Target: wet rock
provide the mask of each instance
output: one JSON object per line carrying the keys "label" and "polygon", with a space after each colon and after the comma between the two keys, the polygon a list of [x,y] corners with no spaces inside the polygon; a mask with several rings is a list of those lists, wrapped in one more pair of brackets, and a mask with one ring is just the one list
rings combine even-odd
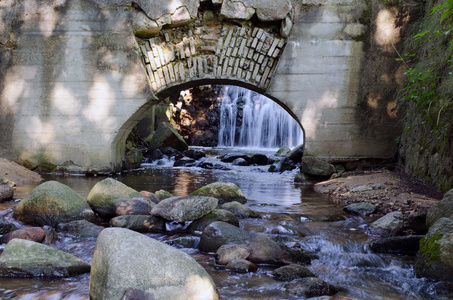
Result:
{"label": "wet rock", "polygon": [[249,261],[244,259],[235,259],[226,264],[225,269],[233,272],[240,273],[256,272],[258,270],[257,269],[256,265]]}
{"label": "wet rock", "polygon": [[169,198],[174,197],[174,195],[167,191],[163,190],[159,190],[154,193],[158,200],[157,203],[161,201],[162,200]]}
{"label": "wet rock", "polygon": [[283,281],[289,281],[300,278],[311,277],[315,277],[315,275],[307,268],[303,266],[299,265],[287,265],[289,266],[285,266],[275,269],[272,273],[272,275],[277,279]]}
{"label": "wet rock", "polygon": [[55,181],[49,181],[39,185],[34,189],[17,204],[13,215],[16,219],[26,223],[32,224],[56,226],[58,223],[84,219],[91,221],[95,218],[94,212],[90,208],[85,200],[72,189],[65,185]]}
{"label": "wet rock", "polygon": [[372,235],[375,235],[383,237],[387,237],[394,236],[400,233],[404,226],[403,214],[400,212],[391,212],[382,217],[374,222],[368,227],[367,232]]}
{"label": "wet rock", "polygon": [[229,211],[239,218],[258,218],[261,216],[256,212],[254,211],[242,204],[236,201],[232,201],[232,202],[225,203],[220,206],[220,210],[221,209]]}
{"label": "wet rock", "polygon": [[158,204],[160,200],[158,199],[156,195],[148,191],[140,191],[140,194],[147,198],[149,200],[153,203]]}
{"label": "wet rock", "polygon": [[309,180],[308,176],[305,175],[305,174],[298,172],[300,173],[297,173],[294,179],[294,182],[307,182]]}
{"label": "wet rock", "polygon": [[287,146],[286,145],[284,146],[278,150],[277,151],[274,155],[280,157],[284,157],[289,153],[291,152],[291,149]]}
{"label": "wet rock", "polygon": [[230,163],[239,158],[246,160],[248,159],[247,155],[243,154],[234,153],[231,153],[224,155],[221,159],[222,162],[225,162]]}
{"label": "wet rock", "polygon": [[267,165],[268,163],[268,157],[266,155],[262,154],[254,154],[251,158],[251,160],[252,164],[261,165]]}
{"label": "wet rock", "polygon": [[428,231],[428,227],[426,224],[426,219],[427,213],[425,212],[413,212],[408,216],[407,220],[404,225],[404,229],[409,231],[415,234],[424,234]]}
{"label": "wet rock", "polygon": [[170,239],[167,243],[172,246],[178,248],[197,248],[199,242],[199,238],[198,237],[194,237],[186,236],[184,237],[178,237]]}
{"label": "wet rock", "polygon": [[366,216],[373,214],[376,210],[376,206],[370,203],[363,202],[361,203],[354,203],[346,206],[343,210],[343,212],[351,214]]}
{"label": "wet rock", "polygon": [[249,164],[245,159],[241,158],[238,158],[233,161],[232,162],[233,165],[244,166],[248,166]]}
{"label": "wet rock", "polygon": [[104,228],[103,226],[99,226],[95,224],[85,220],[76,220],[78,221],[73,221],[66,223],[61,223],[57,225],[57,230],[62,231],[68,232],[74,235],[78,238],[96,238],[99,234]]}
{"label": "wet rock", "polygon": [[428,211],[426,218],[426,223],[429,227],[433,225],[437,220],[443,217],[447,217],[448,218],[452,216],[453,216],[453,189],[451,189],[451,190],[447,192],[441,200],[432,205]]}
{"label": "wet rock", "polygon": [[150,159],[153,161],[162,159],[164,156],[164,155],[160,149],[153,149],[155,150],[151,150]]}
{"label": "wet rock", "polygon": [[370,245],[371,250],[378,253],[388,253],[398,255],[414,255],[419,251],[419,246],[420,240],[424,237],[421,235],[411,235],[413,236],[390,237],[377,240],[371,242]]}
{"label": "wet rock", "polygon": [[146,292],[142,290],[130,287],[128,288],[127,288],[125,293],[122,299],[120,300],[153,300],[155,299],[153,294],[151,293]]}
{"label": "wet rock", "polygon": [[215,255],[216,263],[221,265],[225,265],[229,263],[231,261],[237,259],[246,259],[250,254],[250,249],[244,245],[239,245],[231,244],[229,245],[223,245],[217,250]]}
{"label": "wet rock", "polygon": [[87,200],[89,204],[93,209],[100,217],[105,219],[109,219],[116,216],[116,204],[118,200],[123,199],[140,198],[146,200],[147,198],[142,195],[137,191],[116,180],[111,178],[107,178],[95,184],[88,195]]}
{"label": "wet rock", "polygon": [[285,285],[285,290],[292,295],[300,297],[316,297],[326,295],[334,295],[339,291],[335,287],[318,278],[314,277],[308,277],[306,278],[296,279]]}
{"label": "wet rock", "polygon": [[152,209],[151,214],[157,216],[159,216],[167,220],[181,222],[188,221],[192,221],[200,218],[210,213],[217,207],[218,201],[217,199],[212,197],[196,196],[187,196],[185,197],[174,197],[165,199],[160,202]]}
{"label": "wet rock", "polygon": [[173,166],[176,167],[191,167],[195,166],[196,162],[196,160],[192,158],[186,157],[182,157],[182,158],[175,161]]}
{"label": "wet rock", "polygon": [[194,221],[188,226],[186,230],[192,234],[200,232],[201,233],[207,226],[213,222],[217,221],[221,221],[229,223],[235,226],[239,227],[239,222],[237,216],[231,212],[223,209],[216,209],[208,214]]}
{"label": "wet rock", "polygon": [[307,265],[311,263],[312,258],[314,258],[312,254],[311,254],[299,247],[289,247],[284,244],[280,244],[280,247],[290,256],[291,260],[295,262],[300,264]]}
{"label": "wet rock", "polygon": [[45,231],[40,227],[26,227],[28,228],[17,229],[19,230],[12,231],[0,237],[0,244],[7,243],[9,243],[13,238],[28,240],[33,241],[38,243],[42,243],[45,239],[46,235]]}
{"label": "wet rock", "polygon": [[296,168],[296,163],[287,157],[285,157],[281,162],[279,171],[280,173],[286,171],[290,171]]}
{"label": "wet rock", "polygon": [[121,199],[116,202],[115,207],[115,211],[117,216],[128,215],[149,215],[152,209],[156,204],[151,202],[149,199],[137,198],[131,199]]}
{"label": "wet rock", "polygon": [[0,202],[8,201],[13,199],[14,193],[14,189],[10,186],[6,184],[0,184]]}
{"label": "wet rock", "polygon": [[110,227],[119,227],[128,229],[139,232],[163,232],[165,229],[165,219],[155,216],[147,215],[123,215],[125,216],[120,216],[110,219]]}
{"label": "wet rock", "polygon": [[300,163],[302,160],[302,159],[304,152],[304,145],[302,144],[296,147],[285,156],[288,159],[296,163]]}
{"label": "wet rock", "polygon": [[188,149],[188,145],[181,136],[171,124],[167,122],[161,122],[158,127],[146,140],[150,144],[149,149],[152,150],[165,147],[170,147],[175,149],[179,151],[183,151]]}
{"label": "wet rock", "polygon": [[227,182],[216,182],[207,185],[191,193],[190,195],[206,196],[211,197],[217,198],[219,200],[219,204],[222,204],[228,202],[236,201],[243,204],[247,201],[243,193],[236,184]]}
{"label": "wet rock", "polygon": [[130,230],[119,228],[106,228],[99,236],[95,246],[92,263],[92,269],[90,277],[90,299],[101,299],[120,300],[127,288],[132,287],[154,294],[156,299],[186,299],[190,300],[201,299],[215,299],[219,298],[214,282],[202,266],[184,252],[141,234]]}
{"label": "wet rock", "polygon": [[246,243],[250,250],[251,250],[250,254],[246,259],[252,262],[259,264],[275,264],[279,265],[284,264],[285,254],[278,244],[273,241],[267,234],[261,233],[257,233],[252,236]]}
{"label": "wet rock", "polygon": [[206,154],[203,152],[199,150],[190,149],[185,151],[184,150],[183,154],[188,157],[193,159],[198,160],[204,157],[206,157]]}
{"label": "wet rock", "polygon": [[0,258],[0,275],[11,277],[67,277],[89,272],[90,270],[90,265],[74,256],[46,245],[27,240],[19,239],[12,239],[6,246]]}
{"label": "wet rock", "polygon": [[280,172],[281,167],[283,159],[282,160],[278,160],[274,161],[270,167],[269,166],[268,172]]}
{"label": "wet rock", "polygon": [[442,217],[435,222],[430,228],[428,232],[420,242],[420,249],[417,254],[415,268],[417,276],[422,277],[426,277],[430,279],[439,280],[452,281],[453,267],[453,219]]}
{"label": "wet rock", "polygon": [[325,161],[315,157],[303,157],[302,160],[301,168],[301,172],[305,173],[305,174],[314,176],[319,177],[330,177],[336,171],[334,166],[331,164]]}
{"label": "wet rock", "polygon": [[0,218],[0,235],[2,235],[12,231],[16,229],[14,225],[13,224],[8,222],[1,217]]}
{"label": "wet rock", "polygon": [[[52,244],[60,240],[57,233],[55,229],[50,226],[46,225],[45,224],[42,228],[45,232],[45,236],[44,243],[51,244]],[[78,221],[74,221],[72,222],[76,222]],[[85,221],[84,219],[83,221]]]}
{"label": "wet rock", "polygon": [[210,162],[203,162],[198,165],[198,166],[204,169],[213,170],[229,170],[231,169],[223,165],[219,164],[214,164]]}
{"label": "wet rock", "polygon": [[229,244],[242,244],[250,238],[250,233],[226,222],[217,221],[210,224],[204,229],[200,240],[199,249],[204,252],[216,252],[222,245]]}

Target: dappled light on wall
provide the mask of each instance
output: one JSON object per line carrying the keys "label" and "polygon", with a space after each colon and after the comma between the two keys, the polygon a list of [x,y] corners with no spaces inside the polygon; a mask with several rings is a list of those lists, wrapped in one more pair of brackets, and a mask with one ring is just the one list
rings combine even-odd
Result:
{"label": "dappled light on wall", "polygon": [[375,40],[378,45],[382,46],[385,51],[390,52],[394,52],[394,45],[400,41],[400,28],[396,26],[396,18],[397,10],[383,9],[377,14],[376,25]]}

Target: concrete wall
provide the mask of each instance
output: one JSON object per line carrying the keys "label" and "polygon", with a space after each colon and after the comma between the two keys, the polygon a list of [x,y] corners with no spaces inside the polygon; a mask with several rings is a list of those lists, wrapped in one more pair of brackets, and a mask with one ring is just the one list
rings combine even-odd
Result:
{"label": "concrete wall", "polygon": [[[278,9],[272,7],[273,1],[244,1],[247,13],[239,15],[232,0],[210,1],[187,0],[183,6],[165,1],[138,1],[133,5],[125,0],[107,1],[72,0],[20,1],[9,0],[0,2],[1,25],[0,106],[0,137],[2,141],[0,155],[19,161],[29,160],[35,163],[47,161],[59,164],[69,160],[88,169],[109,170],[119,166],[124,152],[124,142],[129,132],[157,100],[154,95],[164,97],[172,90],[207,83],[232,83],[244,86],[266,94],[286,107],[293,116],[300,120],[305,132],[307,153],[321,156],[346,157],[389,157],[395,152],[393,138],[382,125],[390,126],[394,120],[386,109],[373,112],[380,121],[372,125],[362,115],[363,104],[368,105],[362,76],[368,61],[361,39],[371,30],[358,21],[367,7],[360,1],[283,1]],[[158,41],[163,50],[170,49],[170,58],[149,55],[153,50],[153,41]],[[162,73],[153,68],[150,59],[160,59]],[[190,55],[182,57],[177,45],[187,46]],[[241,47],[249,47],[253,55],[244,57]],[[266,52],[261,49],[266,42],[269,48]],[[245,59],[249,60],[248,68],[244,68]]]}

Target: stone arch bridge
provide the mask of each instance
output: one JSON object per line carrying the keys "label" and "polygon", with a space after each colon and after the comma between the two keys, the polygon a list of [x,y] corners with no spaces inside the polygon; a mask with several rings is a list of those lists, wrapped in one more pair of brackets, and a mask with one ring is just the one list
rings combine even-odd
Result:
{"label": "stone arch bridge", "polygon": [[60,164],[70,160],[88,170],[103,172],[121,168],[124,155],[125,141],[131,129],[141,120],[151,107],[174,91],[198,85],[215,83],[240,85],[264,94],[281,104],[301,125],[304,131],[306,154],[336,159],[353,158],[383,158],[395,155],[396,115],[393,93],[398,85],[398,74],[403,73],[395,62],[393,48],[399,41],[398,12],[391,8],[376,4],[367,7],[367,1],[331,0],[152,0],[45,0],[9,0],[0,2],[1,23],[0,28],[1,57],[0,68],[0,155],[21,162],[29,161],[35,164],[50,162]]}

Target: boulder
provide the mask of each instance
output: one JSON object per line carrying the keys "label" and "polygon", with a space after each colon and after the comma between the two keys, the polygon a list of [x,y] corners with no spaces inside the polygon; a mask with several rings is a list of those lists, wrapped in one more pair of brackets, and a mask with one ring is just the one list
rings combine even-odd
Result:
{"label": "boulder", "polygon": [[146,200],[142,198],[135,198],[131,199],[121,199],[116,202],[115,207],[115,211],[117,216],[130,215],[149,215],[152,209],[156,204],[152,202],[147,198]]}
{"label": "boulder", "polygon": [[303,157],[302,160],[301,168],[301,172],[304,173],[308,175],[319,177],[329,177],[333,174],[334,174],[336,170],[334,166],[331,164],[325,161],[315,157]]}
{"label": "boulder", "polygon": [[103,226],[99,226],[86,220],[75,220],[77,221],[73,221],[66,223],[61,223],[57,225],[57,230],[61,231],[68,232],[74,235],[78,238],[96,238],[99,234],[104,228]]}
{"label": "boulder", "polygon": [[170,123],[166,122],[161,122],[156,129],[146,140],[150,144],[149,148],[151,151],[155,149],[167,147],[173,148],[179,151],[183,151],[189,149],[187,144],[182,137]]}
{"label": "boulder", "polygon": [[144,235],[127,229],[117,228],[107,228],[101,232],[96,243],[93,255],[89,289],[90,299],[97,300],[106,299],[110,300],[121,299],[128,287],[133,287],[154,295],[155,299],[219,299],[215,284],[204,268],[197,263],[193,258],[181,251]]}
{"label": "boulder", "polygon": [[233,202],[228,202],[221,205],[220,208],[221,209],[229,211],[239,218],[258,218],[261,216],[256,212],[254,211],[242,204],[236,201],[231,201]]}
{"label": "boulder", "polygon": [[16,229],[15,228],[14,224],[8,222],[1,217],[0,218],[0,235],[2,235],[12,231]]}
{"label": "boulder", "polygon": [[256,272],[258,270],[257,269],[256,265],[249,261],[244,259],[235,259],[226,264],[225,269],[233,272],[240,273]]}
{"label": "boulder", "polygon": [[222,17],[229,19],[242,20],[249,20],[255,13],[255,8],[253,7],[256,2],[257,1],[249,0],[236,1],[232,0],[224,0],[222,4],[220,13]]}
{"label": "boulder", "polygon": [[290,171],[296,168],[296,163],[292,160],[287,157],[284,158],[284,159],[280,161],[279,166],[279,170],[277,170],[281,173],[285,171]]}
{"label": "boulder", "polygon": [[239,158],[246,160],[248,159],[248,156],[246,154],[236,153],[229,153],[225,155],[221,158],[222,163],[223,162],[225,162],[230,163]]}
{"label": "boulder", "polygon": [[72,189],[65,185],[55,181],[49,181],[41,184],[34,189],[29,193],[17,204],[13,215],[16,219],[29,224],[45,225],[56,226],[58,223],[84,219],[91,221],[95,219],[94,213],[90,208],[85,200]]}
{"label": "boulder", "polygon": [[27,240],[19,239],[12,239],[6,246],[0,258],[0,275],[11,277],[67,277],[89,272],[91,268],[89,264],[68,253],[61,251],[49,246]]}
{"label": "boulder", "polygon": [[290,0],[282,0],[278,1],[270,0],[262,0],[258,1],[257,0],[256,11],[259,20],[266,22],[271,21],[278,21],[283,19],[290,13],[292,9],[292,5]]}
{"label": "boulder", "polygon": [[9,243],[12,239],[16,238],[21,239],[28,240],[36,242],[41,243],[43,242],[46,236],[46,232],[40,227],[27,227],[10,232],[0,237],[0,244],[7,243]]}
{"label": "boulder", "polygon": [[204,157],[206,157],[206,155],[203,151],[191,149],[184,151],[183,154],[188,157],[193,159],[198,160]]}
{"label": "boulder", "polygon": [[174,195],[167,191],[163,190],[159,190],[154,193],[158,200],[158,202],[167,198],[174,197]]}
{"label": "boulder", "polygon": [[246,244],[250,250],[250,255],[246,258],[251,262],[259,264],[268,264],[279,265],[284,264],[285,252],[281,249],[279,245],[272,240],[267,234],[261,233],[257,233],[252,236],[247,242]]}
{"label": "boulder", "polygon": [[191,233],[202,232],[207,226],[213,222],[217,221],[221,221],[229,223],[235,226],[239,227],[239,222],[237,217],[231,212],[226,210],[220,209],[215,209],[210,213],[194,221],[188,226],[186,230]]}
{"label": "boulder", "polygon": [[211,197],[217,198],[219,201],[219,205],[227,202],[236,201],[243,204],[247,201],[243,193],[236,184],[228,182],[216,182],[207,185],[191,193],[190,195],[206,196]]}
{"label": "boulder", "polygon": [[251,162],[252,164],[261,165],[267,165],[269,160],[267,156],[263,154],[254,154],[251,158]]}
{"label": "boulder", "polygon": [[400,233],[404,227],[403,213],[396,211],[387,214],[374,222],[368,227],[367,231],[370,235],[374,235],[383,237],[387,237],[394,236]]}
{"label": "boulder", "polygon": [[217,207],[218,201],[217,199],[212,197],[196,196],[186,196],[184,197],[174,197],[165,199],[161,201],[152,209],[151,214],[157,216],[159,216],[167,220],[181,222],[188,221],[192,221],[200,218],[210,213]]}
{"label": "boulder", "polygon": [[199,245],[199,249],[204,252],[216,252],[222,245],[229,244],[242,244],[250,238],[250,233],[226,222],[217,221],[208,225],[203,231],[200,241]]}
{"label": "boulder", "polygon": [[234,165],[241,166],[247,166],[250,164],[243,158],[236,158],[236,159],[232,161],[233,166]]}
{"label": "boulder", "polygon": [[292,265],[285,266],[275,269],[272,273],[272,275],[277,279],[283,281],[290,281],[296,279],[308,277],[315,277],[313,273],[307,268],[303,266],[294,264]]}
{"label": "boulder", "polygon": [[239,245],[231,244],[229,245],[223,245],[217,250],[215,255],[216,263],[221,265],[225,265],[229,263],[231,261],[235,259],[246,259],[250,254],[250,249],[244,245]]}
{"label": "boulder", "polygon": [[6,184],[0,184],[0,202],[8,201],[13,199],[14,193],[14,188]]}
{"label": "boulder", "polygon": [[182,157],[174,162],[173,166],[176,167],[192,167],[196,165],[196,160],[192,158],[186,157]]}
{"label": "boulder", "polygon": [[120,216],[110,219],[110,227],[119,227],[128,229],[139,232],[163,232],[165,229],[165,220],[159,217],[150,215],[123,215],[125,216]]}
{"label": "boulder", "polygon": [[390,237],[376,240],[371,242],[370,245],[371,250],[378,253],[386,253],[398,255],[415,255],[419,251],[419,247],[420,241],[423,237],[422,235],[413,235],[411,236]]}
{"label": "boulder", "polygon": [[285,155],[285,157],[292,161],[296,163],[300,163],[302,160],[302,159],[304,152],[304,144],[301,144]]}
{"label": "boulder", "polygon": [[116,180],[112,178],[107,178],[95,184],[88,195],[87,200],[89,204],[93,209],[101,218],[108,219],[116,216],[115,206],[118,200],[123,199],[140,198],[146,200],[147,198],[142,195],[137,191]]}
{"label": "boulder", "polygon": [[417,276],[422,277],[426,277],[430,279],[439,280],[452,281],[453,267],[453,220],[444,217],[437,220],[430,228],[428,232],[420,242],[420,249],[417,254],[415,268]]}
{"label": "boulder", "polygon": [[355,203],[348,205],[344,207],[343,212],[351,214],[366,216],[367,216],[374,213],[377,209],[375,205],[374,205],[370,203],[362,202],[360,203]]}
{"label": "boulder", "polygon": [[153,203],[157,203],[156,204],[160,201],[159,200],[156,195],[148,191],[140,191],[140,194],[147,198],[149,200]]}
{"label": "boulder", "polygon": [[291,152],[291,149],[287,146],[286,145],[281,148],[277,150],[277,152],[273,155],[280,157],[284,157],[289,153]]}
{"label": "boulder", "polygon": [[334,295],[339,291],[335,287],[318,278],[314,277],[305,277],[307,278],[296,279],[285,285],[285,290],[292,295],[299,297],[316,297],[326,295]]}
{"label": "boulder", "polygon": [[451,189],[444,195],[443,199],[436,203],[430,207],[427,213],[426,219],[426,223],[429,227],[433,225],[437,220],[443,217],[447,217],[448,218],[452,216],[453,216],[453,189]]}

